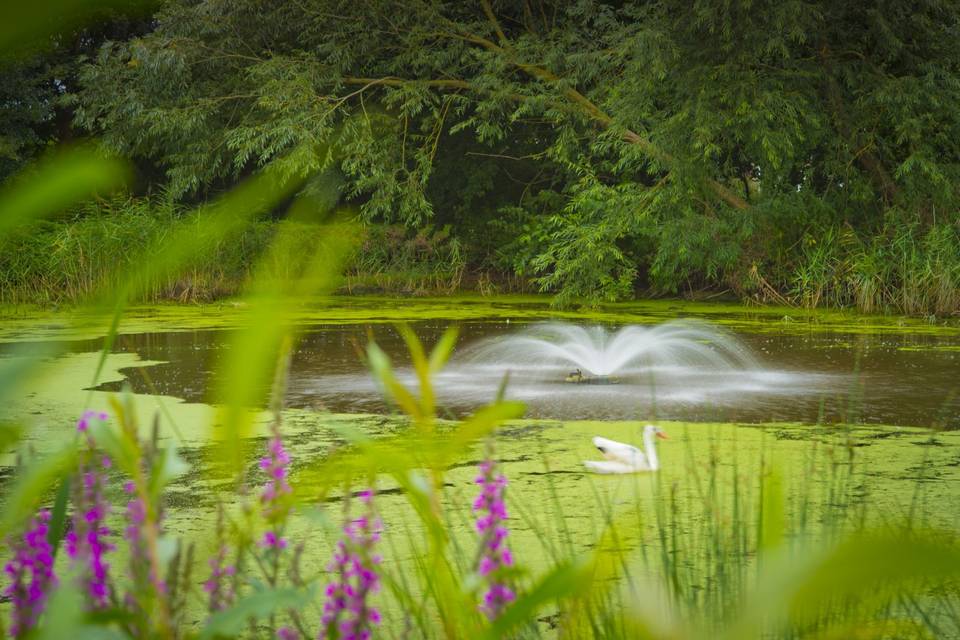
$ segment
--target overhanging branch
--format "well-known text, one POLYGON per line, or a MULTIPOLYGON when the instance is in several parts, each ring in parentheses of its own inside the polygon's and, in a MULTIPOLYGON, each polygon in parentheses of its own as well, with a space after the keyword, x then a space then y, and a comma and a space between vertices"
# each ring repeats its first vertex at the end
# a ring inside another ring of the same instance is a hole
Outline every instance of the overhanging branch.
POLYGON ((475 90, 471 84, 465 81, 456 79, 416 80, 406 79, 395 77, 372 78, 356 77, 345 77, 341 79, 345 84, 358 85, 366 85, 370 86, 377 85, 394 86, 398 87, 412 85, 418 85, 441 88, 475 90))
MULTIPOLYGON (((455 37, 478 45, 490 51, 502 55, 519 70, 538 80, 555 85, 561 83, 561 78, 546 68, 516 60, 512 49, 493 12, 488 0, 481 0, 481 4, 487 17, 503 46, 483 37, 462 30, 454 23, 447 24, 459 34, 439 34, 455 37)), ((380 78, 369 78, 347 77, 342 80, 349 84, 378 84, 388 86, 401 86, 413 84, 444 89, 481 90, 468 82, 457 79, 413 80, 390 77, 380 78)), ((608 128, 614 124, 614 119, 583 94, 571 87, 564 87, 561 94, 602 128, 608 128)), ((666 166, 676 165, 675 158, 648 139, 625 127, 621 135, 623 140, 640 148, 643 153, 666 166)), ((705 178, 702 183, 717 197, 735 209, 746 210, 750 208, 749 203, 724 185, 712 178, 705 178)), ((520 94, 506 94, 512 100, 523 101, 529 98, 520 94)))
MULTIPOLYGON (((501 46, 485 38, 468 33, 462 34, 463 39, 476 43, 488 50, 504 55, 506 59, 523 72, 539 80, 553 84, 559 83, 561 79, 549 70, 541 66, 521 62, 515 59, 513 50, 494 13, 488 0, 480 0, 481 5, 501 44, 501 46)), ((566 98, 577 105, 595 122, 604 128, 608 128, 614 123, 613 118, 583 94, 571 87, 565 87, 562 92, 566 98)), ((645 154, 666 165, 675 165, 675 159, 648 139, 629 129, 623 129, 622 140, 639 147, 645 154)), ((738 210, 750 209, 749 203, 719 182, 711 178, 705 178, 704 183, 717 197, 738 210)))

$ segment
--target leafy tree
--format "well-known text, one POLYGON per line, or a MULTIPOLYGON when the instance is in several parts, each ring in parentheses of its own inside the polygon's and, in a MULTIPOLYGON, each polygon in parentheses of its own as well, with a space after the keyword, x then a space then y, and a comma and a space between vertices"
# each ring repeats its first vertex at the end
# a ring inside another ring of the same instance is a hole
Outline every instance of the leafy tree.
POLYGON ((155 29, 143 37, 106 43, 82 73, 83 90, 76 98, 77 121, 119 152, 159 162, 175 195, 203 194, 279 158, 290 175, 334 169, 344 176, 344 196, 360 203, 364 217, 416 226, 431 218, 499 244, 512 267, 538 275, 541 286, 571 298, 602 299, 627 295, 638 281, 666 290, 720 283, 742 290, 751 266, 776 261, 816 225, 845 223, 867 232, 879 228, 887 210, 901 211, 909 220, 956 220, 960 106, 960 4, 941 1, 857 3, 787 0, 618 2, 595 0, 481 0, 471 3, 418 0, 303 0, 296 2, 170 0, 155 16, 155 29))
MULTIPOLYGON (((59 24, 59 29, 33 39, 28 34, 16 34, 25 38, 14 54, 8 51, 0 61, 0 122, 3 126, 0 132, 0 179, 11 174, 44 150, 57 143, 71 140, 76 134, 73 128, 73 112, 69 107, 70 99, 64 99, 78 89, 78 75, 81 65, 88 55, 97 51, 105 40, 126 39, 150 30, 150 14, 141 3, 113 0, 84 16, 84 21, 76 22, 77 15, 53 16, 48 19, 59 24)), ((4 15, 6 19, 17 19, 22 7, 4 15)))

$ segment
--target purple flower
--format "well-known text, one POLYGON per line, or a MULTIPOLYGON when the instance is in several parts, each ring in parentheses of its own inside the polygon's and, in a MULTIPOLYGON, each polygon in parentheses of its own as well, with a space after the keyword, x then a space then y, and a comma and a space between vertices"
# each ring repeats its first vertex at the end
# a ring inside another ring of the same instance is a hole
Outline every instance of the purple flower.
POLYGON ((290 627, 285 626, 281 627, 277 630, 277 640, 295 640, 299 637, 295 630, 290 627))
POLYGON ((95 418, 101 421, 105 421, 109 418, 106 412, 98 412, 87 409, 77 423, 77 430, 82 433, 88 432, 91 420, 95 418))
MULTIPOLYGON (((75 510, 72 517, 72 527, 65 539, 67 553, 73 566, 79 568, 81 582, 87 590, 92 609, 102 609, 109 605, 111 595, 108 571, 110 566, 104 556, 115 547, 106 540, 111 532, 105 524, 110 508, 104 497, 104 490, 107 480, 106 475, 102 470, 110 467, 109 457, 102 457, 99 467, 94 460, 93 441, 88 437, 88 451, 81 459, 79 475, 81 482, 75 483, 74 500, 75 510)), ((86 432, 92 419, 106 420, 106 414, 87 411, 77 423, 78 432, 86 432)))
POLYGON ((14 637, 19 637, 34 627, 43 611, 51 588, 56 585, 57 579, 53 569, 53 561, 52 548, 48 541, 48 523, 50 519, 50 512, 44 509, 32 520, 22 539, 10 545, 14 555, 5 566, 5 572, 12 582, 4 591, 4 595, 9 598, 12 604, 12 617, 10 631, 14 637))
POLYGON ((290 458, 284 449, 278 421, 273 424, 271 437, 269 441, 267 455, 260 460, 260 466, 268 478, 260 497, 264 517, 272 527, 264 535, 261 541, 261 546, 278 552, 286 548, 288 542, 281 535, 282 526, 290 509, 290 496, 292 492, 287 480, 290 458))
POLYGON ((513 557, 505 542, 509 532, 503 524, 508 517, 504 497, 507 481, 504 475, 497 473, 495 464, 488 452, 488 458, 479 464, 480 473, 475 481, 480 487, 480 493, 473 503, 473 510, 477 516, 476 527, 481 537, 481 546, 476 568, 478 574, 486 579, 489 585, 479 609, 493 620, 500 615, 509 603, 515 599, 516 595, 499 576, 503 569, 513 565, 513 557))
POLYGON ((286 548, 288 543, 286 539, 278 535, 278 533, 274 530, 267 530, 261 540, 261 544, 264 548, 271 549, 282 550, 286 548))
POLYGON ((115 548, 107 539, 111 531, 105 524, 110 505, 104 500, 103 491, 106 481, 105 476, 91 467, 81 467, 82 482, 74 497, 76 507, 72 519, 72 527, 65 539, 67 553, 75 567, 79 567, 83 583, 86 587, 92 608, 99 609, 107 607, 110 601, 109 564, 105 559, 106 554, 115 548))
POLYGON ((373 552, 382 530, 382 522, 374 511, 372 490, 364 490, 359 495, 359 499, 367 508, 366 515, 350 520, 344 526, 344 538, 338 542, 328 570, 335 573, 335 579, 327 585, 319 638, 342 638, 346 640, 366 640, 370 638, 372 628, 381 622, 380 612, 367 602, 368 596, 379 590, 379 576, 376 569, 382 558, 373 552))

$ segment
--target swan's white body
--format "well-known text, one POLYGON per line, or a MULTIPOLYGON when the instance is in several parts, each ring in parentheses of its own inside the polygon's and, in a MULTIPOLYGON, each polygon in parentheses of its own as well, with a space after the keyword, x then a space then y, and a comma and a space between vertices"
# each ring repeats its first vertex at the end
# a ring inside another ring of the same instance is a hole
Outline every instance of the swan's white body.
POLYGON ((643 431, 644 451, 631 445, 610 440, 600 437, 593 437, 593 443, 606 459, 605 461, 584 461, 588 470, 602 474, 627 474, 648 471, 657 471, 659 466, 654 437, 666 438, 665 434, 657 427, 653 425, 646 425, 643 431))

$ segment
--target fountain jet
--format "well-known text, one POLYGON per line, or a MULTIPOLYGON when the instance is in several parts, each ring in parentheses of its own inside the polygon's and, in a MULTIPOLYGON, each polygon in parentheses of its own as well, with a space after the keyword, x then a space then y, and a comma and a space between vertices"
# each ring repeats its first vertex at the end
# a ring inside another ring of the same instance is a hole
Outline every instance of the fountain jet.
POLYGON ((509 368, 520 373, 526 370, 564 371, 568 382, 604 383, 618 381, 618 376, 640 374, 650 371, 705 370, 715 372, 751 370, 757 368, 757 363, 749 351, 730 334, 707 324, 686 320, 677 320, 654 326, 628 325, 612 331, 600 326, 583 327, 579 325, 555 322, 534 325, 513 336, 493 338, 482 342, 465 354, 472 363, 509 368))

